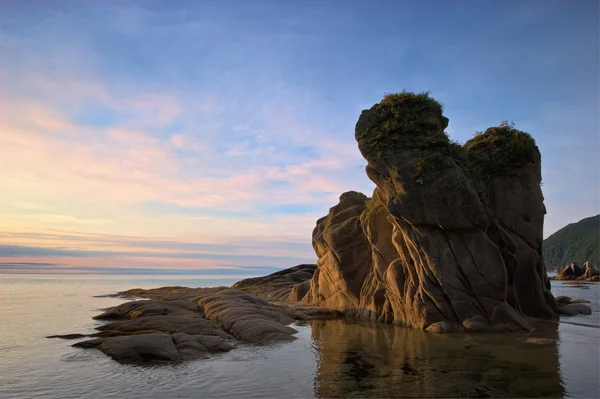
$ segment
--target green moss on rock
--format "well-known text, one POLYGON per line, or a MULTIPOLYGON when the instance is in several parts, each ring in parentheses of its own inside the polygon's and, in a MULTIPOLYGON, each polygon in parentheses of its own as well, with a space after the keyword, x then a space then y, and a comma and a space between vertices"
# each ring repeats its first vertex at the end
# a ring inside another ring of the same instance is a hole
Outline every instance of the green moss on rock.
POLYGON ((430 173, 442 170, 447 164, 446 156, 439 152, 430 152, 420 158, 415 162, 413 179, 416 183, 420 184, 424 184, 424 178, 430 173))
POLYGON ((364 118, 361 125, 357 125, 356 139, 366 144, 368 150, 376 152, 379 156, 383 156, 387 152, 403 148, 411 148, 424 149, 447 145, 449 139, 443 133, 448 121, 442 114, 443 106, 436 100, 429 96, 429 92, 417 93, 403 91, 399 93, 386 94, 380 103, 374 105, 370 110, 366 111, 368 115, 364 118))
POLYGON ((531 135, 515 128, 513 123, 503 122, 499 126, 488 128, 484 133, 478 133, 470 140, 465 143, 463 147, 466 151, 468 158, 465 166, 474 172, 482 176, 489 176, 500 175, 508 172, 527 163, 531 163, 536 162, 539 158, 539 151, 534 140, 531 135))

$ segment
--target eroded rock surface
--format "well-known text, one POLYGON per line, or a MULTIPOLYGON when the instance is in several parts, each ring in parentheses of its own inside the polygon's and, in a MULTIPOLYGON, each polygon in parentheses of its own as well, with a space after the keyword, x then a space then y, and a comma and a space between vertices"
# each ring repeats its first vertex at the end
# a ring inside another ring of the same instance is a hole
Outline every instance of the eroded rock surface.
POLYGON ((231 287, 234 289, 240 289, 255 295, 282 300, 287 300, 293 288, 297 285, 311 279, 317 267, 316 265, 308 264, 302 264, 265 276, 245 279, 236 283, 231 287))
POLYGON ((230 350, 234 347, 222 338, 216 336, 194 335, 182 333, 169 334, 163 333, 145 333, 147 334, 130 335, 101 338, 80 342, 73 345, 74 347, 89 348, 96 348, 116 360, 123 363, 162 363, 175 362, 200 358, 211 352, 225 352, 230 350))
MULTIPOLYGON (((107 310, 94 318, 112 321, 96 328, 99 332, 89 335, 95 339, 75 343, 74 347, 95 348, 122 363, 156 363, 175 362, 200 358, 212 353, 230 351, 238 343, 263 344, 293 340, 296 330, 289 326, 292 322, 340 317, 339 312, 304 304, 279 303, 238 290, 225 287, 206 288, 165 287, 151 290, 134 289, 120 293, 122 296, 152 298, 125 303, 107 310)), ((52 337, 71 339, 86 337, 80 333, 52 337)))
POLYGON ((371 198, 356 192, 344 193, 328 215, 318 220, 313 233, 313 246, 318 257, 317 268, 312 279, 293 288, 288 299, 340 310, 357 318, 396 323, 435 332, 468 331, 498 331, 530 329, 524 317, 555 318, 557 311, 541 253, 543 222, 545 211, 540 185, 541 179, 540 154, 532 137, 507 124, 488 129, 462 146, 450 142, 444 131, 448 124, 440 105, 426 94, 402 93, 386 96, 382 102, 363 112, 356 125, 355 136, 362 154, 368 162, 366 173, 377 186, 371 198))

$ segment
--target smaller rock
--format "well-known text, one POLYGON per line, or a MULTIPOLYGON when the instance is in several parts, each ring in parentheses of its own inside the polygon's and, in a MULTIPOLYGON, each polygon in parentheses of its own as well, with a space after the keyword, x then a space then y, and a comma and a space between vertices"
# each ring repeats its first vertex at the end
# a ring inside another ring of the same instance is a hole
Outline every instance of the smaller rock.
POLYGON ((571 297, 565 296, 556 296, 555 299, 557 306, 562 306, 570 303, 572 299, 571 297))
POLYGON ((96 338, 96 339, 89 340, 76 343, 71 346, 73 347, 86 348, 96 348, 104 341, 101 339, 96 338))
POLYGON ((557 296, 556 298, 555 296, 555 301, 558 307, 564 306, 569 304, 578 303, 590 303, 590 301, 588 300, 583 299, 573 298, 566 296, 557 296))
POLYGON ((193 335, 178 333, 171 335, 163 333, 155 333, 151 334, 143 334, 102 338, 85 341, 74 344, 73 347, 90 348, 96 348, 119 362, 128 364, 169 363, 200 358, 211 352, 225 352, 234 348, 221 337, 215 336, 193 335))
POLYGON ((477 315, 463 321, 463 326, 467 331, 472 332, 483 332, 490 331, 491 327, 485 318, 480 315, 477 315))
POLYGON ((558 280, 573 280, 578 282, 589 281, 600 281, 600 269, 592 265, 590 261, 586 261, 583 266, 579 266, 577 262, 573 262, 567 265, 562 269, 558 273, 555 279, 558 280))
POLYGON ((463 331, 463 327, 461 326, 455 326, 451 323, 446 321, 440 321, 442 322, 437 322, 432 324, 428 327, 426 329, 427 332, 432 333, 446 333, 459 332, 463 331))
POLYGON ((114 337, 98 339, 75 344, 74 347, 79 347, 88 348, 95 347, 107 355, 122 363, 131 363, 135 364, 146 363, 158 363, 175 362, 182 359, 175 345, 173 340, 169 334, 157 333, 159 334, 150 334, 114 337))
POLYGON ((583 299, 579 299, 573 298, 575 299, 571 299, 569 303, 573 304, 574 303, 591 303, 591 301, 583 299))
POLYGON ((546 338, 531 337, 524 341, 525 344, 542 345, 550 345, 555 343, 555 340, 554 340, 547 338, 546 338))
POLYGON ((572 262, 571 264, 567 264, 563 269, 559 271, 556 277, 557 280, 574 280, 580 277, 584 274, 585 269, 579 266, 578 262, 572 262))
POLYGON ((594 277, 599 277, 600 273, 600 272, 599 268, 595 267, 590 263, 592 262, 586 261, 584 265, 585 270, 582 276, 581 275, 581 279, 588 281, 593 281, 594 277))
POLYGON ((582 303, 570 303, 572 304, 565 305, 558 308, 559 313, 560 315, 571 316, 580 315, 578 314, 588 315, 592 313, 592 311, 590 307, 582 303))
MULTIPOLYGON (((302 264, 291 268, 282 270, 264 277, 258 277, 242 280, 234 284, 231 288, 242 290, 257 295, 282 300, 287 300, 294 287, 302 283, 310 281, 313 276, 317 266, 312 264, 302 264)), ((302 299, 299 296, 298 300, 302 299)))
POLYGON ((45 337, 47 338, 58 338, 71 340, 72 339, 78 339, 86 337, 88 335, 80 334, 66 334, 64 335, 53 335, 45 337))

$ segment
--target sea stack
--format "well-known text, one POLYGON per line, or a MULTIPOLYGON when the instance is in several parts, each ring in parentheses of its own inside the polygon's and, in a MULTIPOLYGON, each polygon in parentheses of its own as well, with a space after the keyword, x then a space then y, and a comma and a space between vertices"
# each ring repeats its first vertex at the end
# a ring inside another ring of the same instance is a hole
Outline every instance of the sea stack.
POLYGON ((462 146, 449 140, 445 132, 449 119, 443 116, 442 105, 426 93, 403 93, 385 95, 381 102, 362 112, 356 125, 355 135, 360 151, 368 163, 365 173, 377 185, 370 198, 358 192, 343 193, 338 204, 331 208, 328 215, 318 220, 312 238, 318 261, 313 277, 292 289, 289 299, 339 310, 360 319, 394 323, 435 332, 484 331, 510 331, 530 328, 523 316, 555 319, 557 310, 546 273, 541 252, 543 225, 545 210, 541 188, 541 163, 539 151, 532 136, 506 123, 477 134, 462 146))

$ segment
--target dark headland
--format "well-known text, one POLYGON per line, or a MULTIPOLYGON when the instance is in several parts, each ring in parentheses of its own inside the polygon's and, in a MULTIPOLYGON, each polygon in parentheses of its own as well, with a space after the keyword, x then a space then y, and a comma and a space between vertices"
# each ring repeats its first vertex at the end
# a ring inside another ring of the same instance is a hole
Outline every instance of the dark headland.
MULTIPOLYGON (((541 188, 541 159, 539 150, 531 136, 506 122, 477 134, 463 145, 451 141, 444 131, 448 124, 441 105, 427 94, 403 93, 385 95, 381 102, 362 112, 356 125, 355 136, 360 151, 368 163, 365 173, 377 185, 371 197, 352 191, 341 194, 339 202, 317 222, 311 239, 318 260, 316 265, 301 265, 266 276, 240 281, 231 287, 203 288, 166 287, 149 290, 135 289, 119 293, 123 296, 147 298, 116 306, 95 318, 112 322, 101 326, 91 340, 79 342, 73 346, 98 349, 119 361, 133 363, 180 361, 204 356, 211 352, 230 351, 239 342, 263 344, 294 339, 295 330, 288 325, 295 321, 340 317, 401 325, 434 333, 532 331, 530 319, 556 320, 558 315, 590 314, 590 308, 578 300, 552 295, 542 253, 543 229, 545 210, 541 188)), ((531 342, 550 344, 551 340, 538 339, 531 342)))

